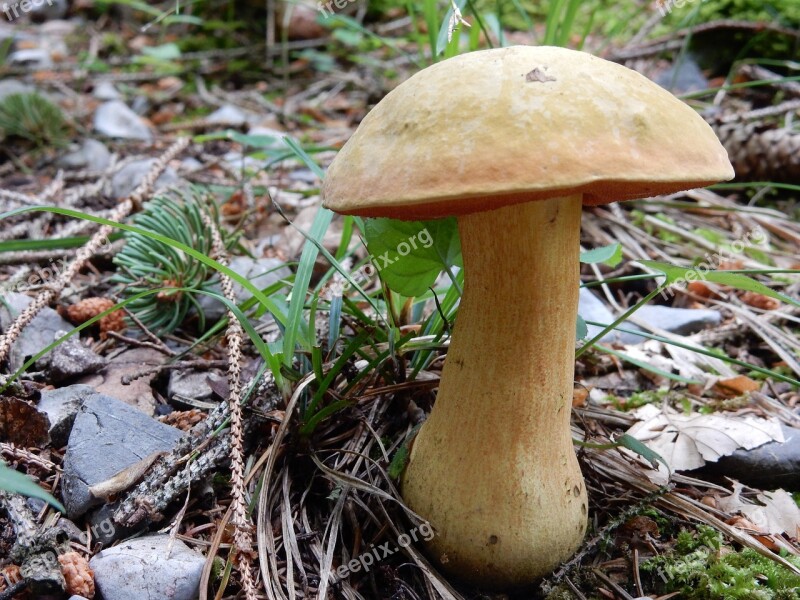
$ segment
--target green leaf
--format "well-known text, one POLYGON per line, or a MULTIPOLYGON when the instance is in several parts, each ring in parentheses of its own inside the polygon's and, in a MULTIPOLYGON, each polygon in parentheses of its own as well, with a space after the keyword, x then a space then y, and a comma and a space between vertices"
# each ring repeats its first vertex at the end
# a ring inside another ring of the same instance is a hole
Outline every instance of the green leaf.
POLYGON ((588 264, 602 263, 610 267, 616 267, 622 260, 622 246, 618 243, 597 248, 580 253, 580 262, 588 264))
POLYGON ((462 266, 460 244, 455 218, 421 222, 411 222, 380 218, 364 220, 364 235, 372 260, 382 279, 393 290, 407 297, 421 296, 433 285, 441 272, 455 266, 462 266))
POLYGON ((420 423, 415 426, 393 456, 390 464, 387 470, 388 474, 391 479, 398 480, 403 473, 409 461, 410 449, 411 445, 417 434, 422 424, 420 423))
POLYGON ((582 340, 588 337, 588 328, 586 323, 584 319, 579 315, 577 315, 576 332, 576 339, 582 340))
POLYGON ((168 43, 160 46, 150 47, 143 47, 141 51, 143 55, 154 58, 158 60, 167 61, 176 59, 181 57, 181 52, 178 46, 174 43, 168 43))
POLYGON ((0 489, 24 495, 30 497, 38 498, 45 501, 53 506, 62 513, 67 513, 62 504, 51 495, 39 486, 34 480, 27 476, 8 467, 4 462, 0 461, 0 489))
POLYGON ((388 470, 389 477, 394 480, 397 480, 401 476, 407 465, 409 456, 409 450, 406 445, 402 445, 396 452, 390 463, 388 470))
POLYGON ((656 468, 659 461, 669 469, 669 466, 662 457, 637 439, 627 434, 624 434, 616 438, 616 443, 620 446, 624 447, 641 456, 650 462, 653 467, 656 468))
POLYGON ((763 284, 741 273, 734 273, 727 271, 707 270, 696 267, 685 267, 649 260, 638 260, 641 264, 665 274, 666 280, 666 286, 682 282, 684 283, 695 280, 702 280, 729 286, 737 289, 755 292, 800 307, 800 301, 775 291, 763 284))

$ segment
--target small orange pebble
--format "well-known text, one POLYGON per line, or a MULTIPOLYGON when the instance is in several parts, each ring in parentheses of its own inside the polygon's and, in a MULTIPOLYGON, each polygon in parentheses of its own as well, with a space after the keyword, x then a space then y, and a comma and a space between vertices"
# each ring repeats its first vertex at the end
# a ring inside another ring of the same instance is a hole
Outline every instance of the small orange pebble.
POLYGON ((774 310, 780 307, 780 302, 776 299, 764 295, 756 292, 747 291, 740 295, 740 299, 745 303, 753 307, 765 310, 774 310))

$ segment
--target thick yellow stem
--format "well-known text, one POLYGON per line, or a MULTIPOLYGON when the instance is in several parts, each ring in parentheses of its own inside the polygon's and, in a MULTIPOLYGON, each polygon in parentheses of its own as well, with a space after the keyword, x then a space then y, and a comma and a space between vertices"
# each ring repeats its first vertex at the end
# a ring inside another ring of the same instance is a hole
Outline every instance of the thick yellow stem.
POLYGON ((410 461, 402 482, 403 496, 410 507, 431 523, 437 533, 428 546, 432 556, 446 571, 484 588, 516 588, 532 583, 572 555, 581 544, 587 521, 587 500, 584 482, 574 453, 569 425, 574 369, 575 322, 577 309, 581 196, 573 196, 517 205, 458 218, 465 272, 465 287, 435 406, 413 444, 410 461))

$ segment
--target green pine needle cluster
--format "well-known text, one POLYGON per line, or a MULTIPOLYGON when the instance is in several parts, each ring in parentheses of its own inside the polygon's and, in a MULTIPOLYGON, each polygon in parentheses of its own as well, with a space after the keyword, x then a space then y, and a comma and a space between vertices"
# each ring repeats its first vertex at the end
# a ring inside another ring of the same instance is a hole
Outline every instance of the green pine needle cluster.
MULTIPOLYGON (((125 232, 125 247, 113 258, 118 270, 111 281, 122 285, 120 296, 125 299, 147 291, 154 292, 131 301, 126 307, 155 334, 169 333, 181 326, 193 307, 197 313, 200 330, 205 329, 205 316, 197 300, 198 291, 210 291, 217 280, 213 268, 168 244, 138 233, 125 232)), ((176 192, 153 198, 133 220, 133 225, 179 242, 208 256, 212 253, 212 233, 210 227, 203 222, 203 214, 208 215, 221 233, 218 216, 213 203, 204 199, 197 191, 187 192, 176 192)), ((230 245, 234 240, 229 236, 225 245, 230 245)))
POLYGON ((34 144, 37 148, 50 147, 60 148, 66 146, 69 138, 66 120, 60 108, 38 93, 15 93, 7 96, 0 101, 0 130, 5 138, 18 138, 26 140, 34 144))
MULTIPOLYGON (((650 576, 653 585, 661 595, 679 591, 680 598, 689 600, 796 600, 800 595, 800 577, 782 566, 750 549, 735 551, 722 545, 722 538, 713 528, 701 526, 695 534, 684 531, 679 534, 673 551, 646 561, 641 566, 642 573, 650 576)), ((800 567, 800 559, 787 556, 787 560, 800 567)))

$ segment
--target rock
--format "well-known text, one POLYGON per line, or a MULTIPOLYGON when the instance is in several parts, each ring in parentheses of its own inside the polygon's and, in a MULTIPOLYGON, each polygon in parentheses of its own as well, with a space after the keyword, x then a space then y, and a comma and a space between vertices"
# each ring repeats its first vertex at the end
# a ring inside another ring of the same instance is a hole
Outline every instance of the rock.
POLYGON ((107 503, 103 505, 97 510, 90 513, 86 519, 89 523, 93 542, 101 544, 105 547, 109 547, 117 540, 128 538, 132 536, 142 529, 143 523, 138 524, 132 527, 124 527, 114 521, 113 516, 116 511, 119 507, 120 501, 111 503, 107 503))
MULTIPOLYGON (((21 367, 27 359, 35 355, 53 342, 58 331, 71 331, 74 327, 65 320, 53 309, 45 306, 23 331, 10 350, 8 359, 10 370, 15 371, 21 367)), ((3 295, 6 302, 10 308, 11 313, 4 303, 0 303, 0 330, 5 331, 17 316, 31 303, 32 299, 24 294, 14 292, 3 295)), ((44 358, 45 360, 53 354, 47 354, 44 358)))
POLYGON ((69 7, 67 0, 40 0, 32 2, 33 7, 30 13, 31 19, 35 22, 39 22, 47 20, 53 20, 62 19, 66 16, 69 7))
POLYGON ((656 83, 675 94, 681 94, 708 89, 709 83, 696 62, 689 56, 684 56, 677 65, 673 65, 658 74, 654 79, 656 83))
POLYGON ((291 171, 288 175, 290 181, 297 181, 305 183, 312 185, 316 185, 319 181, 319 177, 314 172, 309 169, 305 168, 302 168, 291 171))
POLYGON ((252 136, 264 136, 274 138, 277 145, 286 135, 286 133, 274 128, 262 125, 255 125, 248 130, 247 135, 252 136))
POLYGON ((226 104, 210 114, 206 119, 209 123, 217 123, 235 126, 240 126, 245 124, 252 116, 247 114, 237 106, 226 104))
POLYGON ((11 53, 6 59, 9 64, 24 65, 32 69, 47 69, 53 67, 53 62, 50 51, 45 48, 26 48, 11 53))
POLYGON ((151 109, 151 102, 147 97, 143 96, 137 96, 132 99, 130 109, 136 114, 141 116, 147 114, 151 109))
POLYGON ((105 145, 101 142, 90 138, 85 140, 80 145, 73 144, 69 152, 60 158, 58 162, 59 166, 74 169, 87 169, 93 171, 103 171, 109 166, 111 154, 105 145))
POLYGON ((85 399, 76 417, 68 442, 64 460, 63 499, 69 517, 73 519, 82 515, 94 505, 102 504, 104 500, 91 497, 89 487, 107 480, 122 470, 159 451, 169 451, 183 434, 180 430, 164 425, 116 398, 97 393, 89 396, 85 399))
POLYGON ((177 402, 208 408, 216 406, 217 402, 209 402, 215 395, 210 381, 220 381, 224 384, 226 377, 215 372, 204 370, 171 371, 168 387, 168 396, 173 403, 177 402))
POLYGON ((141 117, 134 112, 123 102, 119 100, 111 100, 100 105, 97 109, 94 116, 94 129, 100 133, 109 137, 116 138, 141 140, 151 142, 153 137, 151 130, 141 117))
MULTIPOLYGON (((232 259, 229 265, 232 270, 249 280, 257 287, 262 289, 281 279, 291 277, 291 271, 282 261, 272 258, 264 258, 254 259, 243 256, 237 256, 232 259)), ((207 295, 199 296, 198 301, 206 316, 206 320, 214 321, 220 318, 227 309, 221 302, 207 295)), ((240 302, 248 299, 253 296, 234 280, 233 284, 236 301, 240 302)), ((218 293, 222 293, 218 284, 211 289, 218 293)))
POLYGON ((111 81, 99 81, 94 87, 92 94, 94 98, 105 101, 116 100, 120 100, 122 96, 111 81))
MULTIPOLYGON (((609 324, 613 322, 615 318, 604 302, 597 297, 589 288, 581 288, 579 294, 579 301, 578 314, 586 321, 592 321, 605 324, 609 324)), ((604 336, 600 341, 605 342, 612 342, 626 344, 645 342, 645 338, 629 333, 617 331, 611 331, 604 336)), ((591 339, 602 331, 603 327, 587 324, 588 332, 588 339, 591 339)), ((624 328, 629 328, 635 330, 639 330, 639 328, 631 324, 626 324, 624 328)))
POLYGON ((17 93, 33 93, 36 91, 34 87, 28 85, 16 79, 10 78, 0 80, 0 101, 9 95, 17 93))
POLYGON ((738 449, 733 454, 721 458, 715 463, 708 463, 701 471, 705 473, 728 477, 755 488, 766 490, 781 488, 791 492, 800 491, 800 430, 782 424, 784 442, 771 442, 750 450, 738 449))
POLYGON ((187 157, 181 160, 181 170, 187 172, 195 172, 205 168, 205 164, 193 157, 187 157))
POLYGON ((645 305, 635 313, 635 317, 653 326, 676 334, 685 335, 697 332, 708 326, 718 325, 722 320, 722 316, 718 311, 710 309, 692 309, 676 308, 658 305, 645 305))
MULTIPOLYGON (((129 196, 144 179, 158 159, 153 158, 139 160, 128 164, 115 174, 111 181, 111 193, 113 198, 125 198, 129 196)), ((167 167, 157 179, 155 185, 155 189, 177 184, 182 181, 173 168, 167 167)))
POLYGON ((77 382, 92 386, 97 392, 111 396, 137 408, 141 412, 149 416, 154 415, 155 401, 151 386, 154 374, 136 378, 127 385, 123 382, 123 378, 140 373, 145 370, 162 364, 166 360, 163 354, 153 349, 143 347, 128 350, 109 358, 106 367, 101 372, 81 379, 77 382))
POLYGON ((181 540, 170 541, 169 535, 152 535, 131 540, 101 551, 89 561, 93 570, 97 589, 104 600, 140 600, 144 598, 151 600, 194 600, 198 595, 200 581, 205 559, 202 555, 192 550, 181 540))
POLYGON ((85 597, 76 595, 72 595, 68 600, 87 600, 85 597))
POLYGON ((50 424, 49 432, 53 444, 57 449, 66 445, 75 419, 81 407, 86 399, 96 394, 95 390, 91 387, 86 385, 72 385, 56 389, 42 391, 37 408, 48 417, 50 424))
MULTIPOLYGON (((634 313, 633 318, 638 321, 669 332, 683 335, 687 335, 698 331, 707 326, 717 325, 722 321, 722 316, 718 311, 709 309, 686 309, 655 305, 645 305, 634 313)), ((611 324, 616 318, 601 300, 587 288, 581 288, 579 295, 579 313, 584 320, 611 324)), ((613 330, 600 339, 604 342, 616 342, 624 344, 633 344, 645 342, 646 338, 631 333, 613 330)), ((640 327, 629 321, 625 321, 621 326, 626 329, 637 331, 641 331, 640 327)), ((590 339, 601 331, 600 327, 587 324, 590 339)))
MULTIPOLYGON (((47 370, 52 382, 60 382, 72 378, 99 371, 106 365, 106 360, 91 349, 83 344, 78 337, 74 336, 64 341, 49 354, 47 370)), ((60 337, 67 332, 57 332, 56 336, 60 337)))

